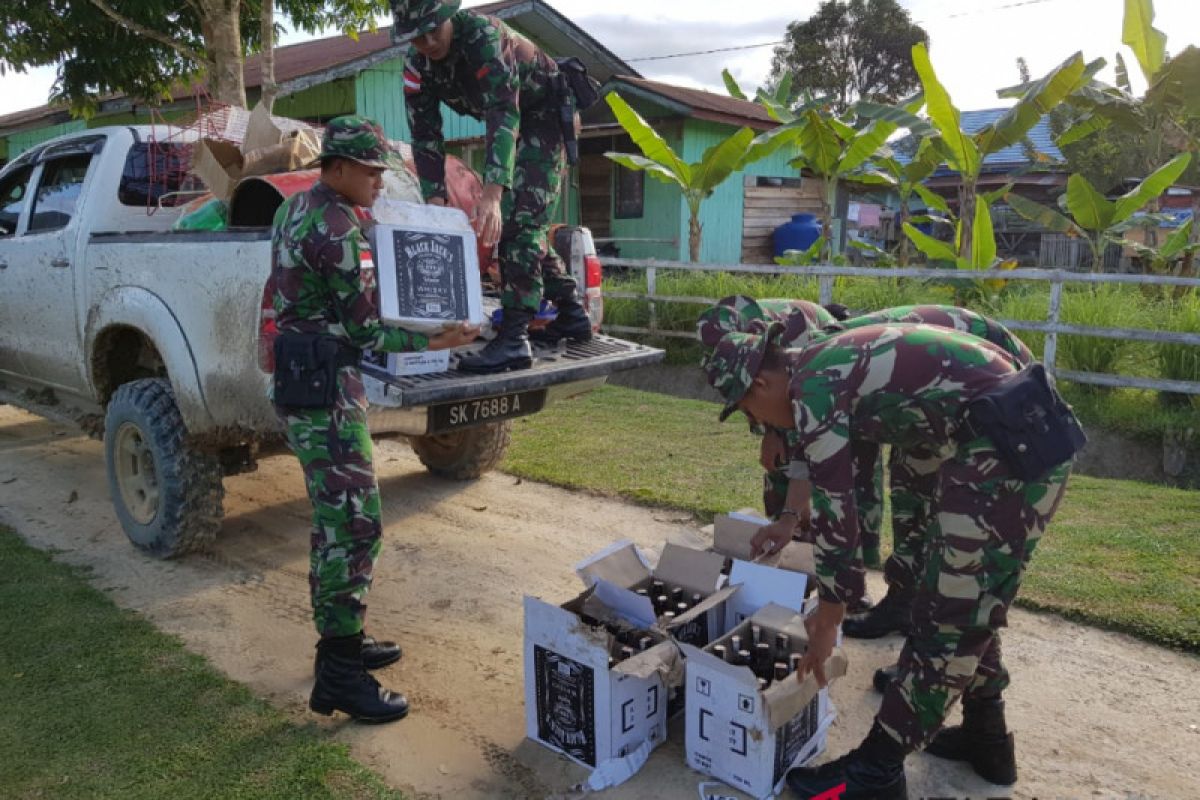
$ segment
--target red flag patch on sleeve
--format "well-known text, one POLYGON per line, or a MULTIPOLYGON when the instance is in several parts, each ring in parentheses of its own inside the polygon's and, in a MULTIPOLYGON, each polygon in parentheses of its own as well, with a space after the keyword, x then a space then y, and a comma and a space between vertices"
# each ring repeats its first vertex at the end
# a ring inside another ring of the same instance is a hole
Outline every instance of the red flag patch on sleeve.
POLYGON ((421 76, 416 72, 408 68, 404 68, 403 74, 404 90, 405 94, 413 94, 421 92, 422 83, 421 76))

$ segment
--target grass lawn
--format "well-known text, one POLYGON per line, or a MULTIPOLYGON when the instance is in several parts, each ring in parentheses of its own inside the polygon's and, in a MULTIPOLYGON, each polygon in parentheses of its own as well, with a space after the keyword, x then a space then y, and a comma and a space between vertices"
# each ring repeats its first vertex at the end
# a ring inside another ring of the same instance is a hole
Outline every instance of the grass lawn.
POLYGON ((0 709, 0 795, 6 798, 173 798, 254 798, 402 798, 318 730, 293 724, 245 688, 221 676, 200 657, 187 653, 177 639, 157 632, 148 621, 119 608, 87 583, 81 571, 53 562, 49 555, 26 546, 11 530, 0 529, 0 709))
MULTIPOLYGON (((516 420, 512 444, 502 468, 527 478, 689 511, 706 521, 721 511, 761 504, 761 470, 758 464, 758 440, 750 435, 744 422, 735 417, 723 425, 717 422, 718 405, 612 386, 551 406, 544 413, 516 420)), ((1074 476, 1061 509, 1038 548, 1019 600, 1024 605, 1053 611, 1107 627, 1126 631, 1155 642, 1200 653, 1200 491, 1179 490, 1149 484, 1074 476)))

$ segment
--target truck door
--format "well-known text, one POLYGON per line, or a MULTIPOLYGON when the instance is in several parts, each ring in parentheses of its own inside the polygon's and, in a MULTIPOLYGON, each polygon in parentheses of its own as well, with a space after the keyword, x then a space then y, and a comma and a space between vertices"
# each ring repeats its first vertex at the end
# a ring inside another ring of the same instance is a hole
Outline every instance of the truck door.
POLYGON ((16 340, 18 295, 12 277, 16 272, 10 273, 10 268, 15 259, 15 241, 19 226, 24 220, 24 213, 27 206, 34 165, 30 163, 12 168, 0 181, 0 310, 0 371, 20 375, 25 373, 16 340))
POLYGON ((77 392, 86 388, 77 305, 76 278, 83 265, 75 265, 77 239, 83 228, 81 216, 84 183, 100 143, 85 141, 47 147, 39 156, 31 179, 32 192, 16 236, 9 240, 8 266, 3 275, 14 302, 7 306, 16 319, 14 340, 26 376, 40 383, 77 392))

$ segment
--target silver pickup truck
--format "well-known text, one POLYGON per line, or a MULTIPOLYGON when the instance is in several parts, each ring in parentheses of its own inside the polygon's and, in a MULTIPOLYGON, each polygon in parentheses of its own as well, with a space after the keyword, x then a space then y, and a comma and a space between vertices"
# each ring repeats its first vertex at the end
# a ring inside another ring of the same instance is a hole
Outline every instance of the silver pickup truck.
MULTIPOLYGON (((58 137, 23 153, 0 172, 0 399, 44 415, 72 420, 103 439, 110 490, 118 518, 134 545, 153 556, 170 557, 205 547, 220 529, 224 477, 253 469, 259 456, 279 447, 281 429, 267 397, 273 316, 264 300, 269 271, 270 230, 263 226, 234 227, 218 232, 171 231, 180 209, 169 205, 177 187, 155 177, 174 156, 158 131, 148 127, 109 127, 58 137)), ((660 361, 663 351, 600 335, 589 342, 537 349, 532 369, 491 376, 470 376, 453 371, 404 377, 365 367, 374 434, 405 437, 431 472, 457 480, 476 477, 497 464, 508 444, 511 418, 537 412, 552 400, 596 388, 610 373, 660 361)), ((555 236, 559 250, 587 290, 594 312, 600 312, 600 269, 586 228, 567 228, 555 236)))

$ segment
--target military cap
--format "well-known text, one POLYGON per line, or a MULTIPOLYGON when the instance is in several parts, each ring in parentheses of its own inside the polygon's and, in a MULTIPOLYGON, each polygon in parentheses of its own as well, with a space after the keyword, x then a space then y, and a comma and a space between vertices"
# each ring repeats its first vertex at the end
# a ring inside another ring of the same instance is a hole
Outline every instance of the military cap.
POLYGON ((704 345, 712 348, 726 334, 732 332, 744 332, 763 333, 772 322, 784 323, 780 339, 790 347, 799 347, 808 343, 814 335, 821 332, 813 328, 805 312, 791 301, 775 300, 758 301, 746 295, 733 295, 721 299, 713 306, 701 313, 697 323, 698 335, 704 345))
POLYGON ((395 44, 405 44, 420 36, 433 30, 456 13, 460 7, 462 0, 392 0, 393 22, 392 39, 395 44))
POLYGON ((325 129, 322 149, 317 160, 319 162, 331 157, 346 158, 368 166, 398 170, 404 169, 403 161, 392 149, 381 127, 371 119, 356 115, 343 115, 329 121, 325 129))
POLYGON ((769 344, 779 336, 785 326, 778 322, 769 324, 766 330, 759 333, 730 332, 724 335, 716 344, 712 352, 705 357, 702 364, 709 382, 725 401, 726 405, 718 419, 723 422, 738 408, 737 404, 745 395, 760 370, 769 344))

